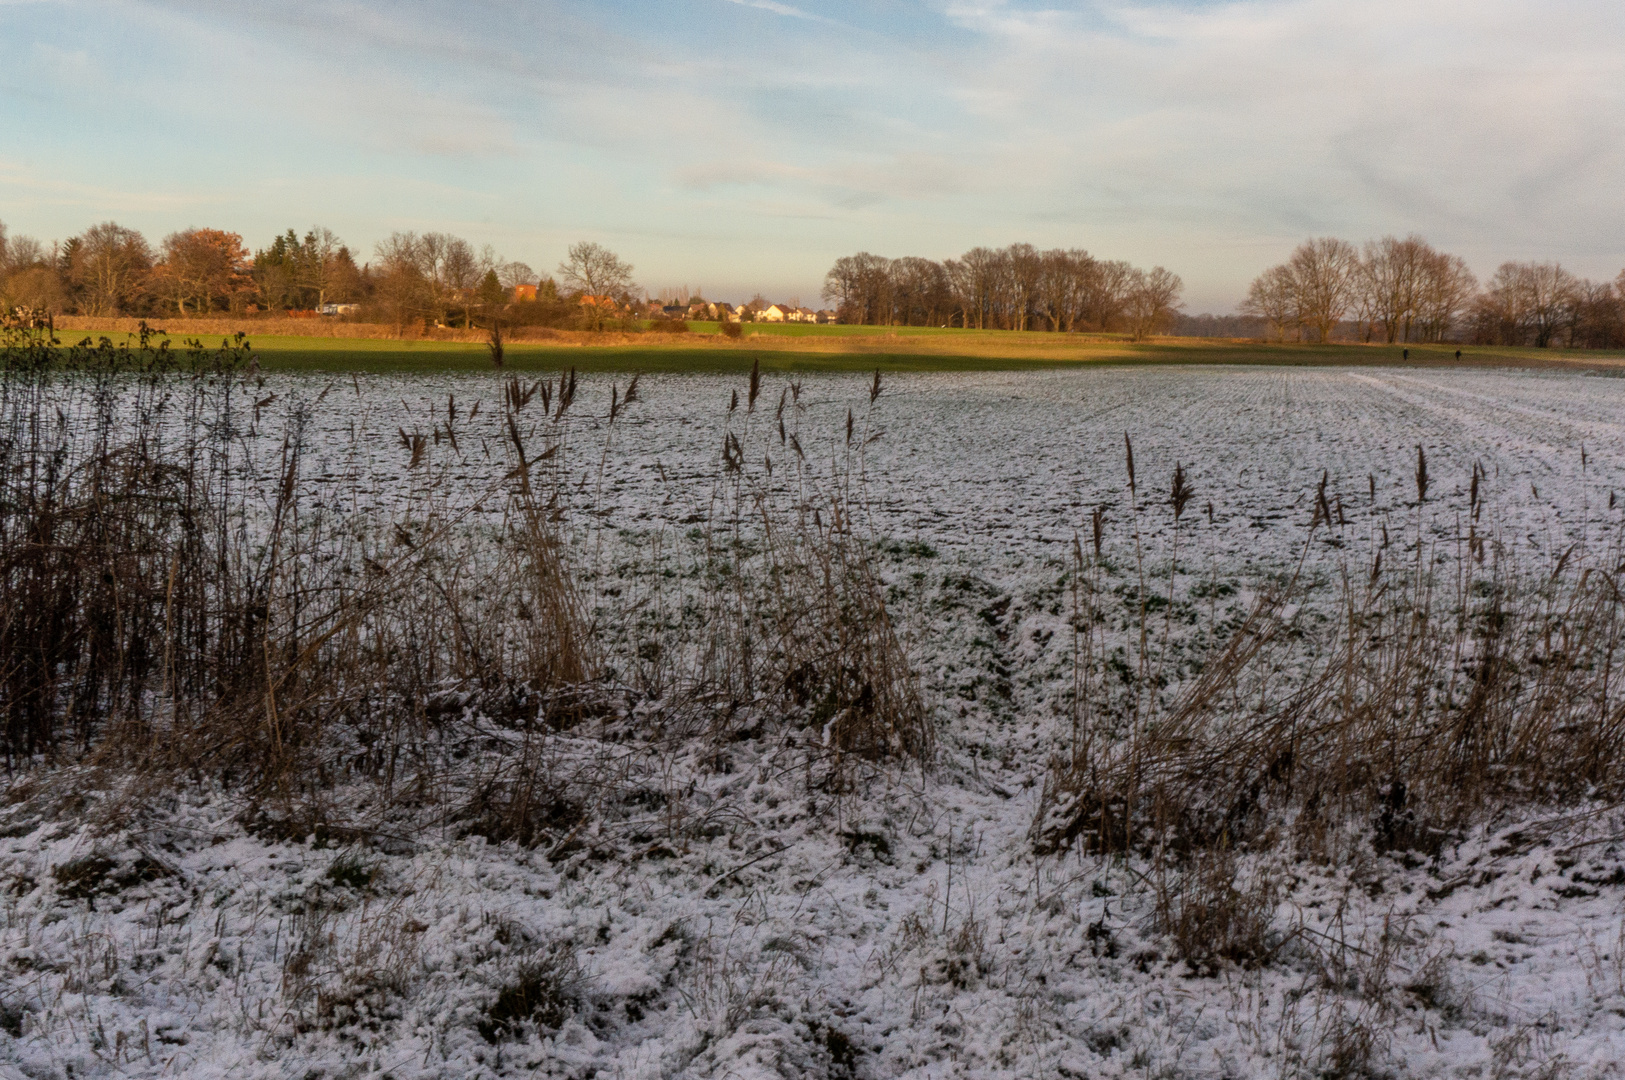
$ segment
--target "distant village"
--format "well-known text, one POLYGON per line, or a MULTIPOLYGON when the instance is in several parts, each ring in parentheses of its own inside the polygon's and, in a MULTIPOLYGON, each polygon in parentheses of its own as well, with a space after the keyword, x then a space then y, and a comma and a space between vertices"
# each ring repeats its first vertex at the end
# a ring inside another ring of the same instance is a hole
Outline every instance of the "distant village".
MULTIPOLYGON (((790 304, 768 303, 759 299, 738 306, 723 302, 712 302, 697 298, 684 302, 673 302, 652 298, 640 304, 630 305, 635 315, 642 318, 688 321, 832 324, 839 321, 837 312, 829 309, 815 310, 790 304)), ((511 301, 519 303, 538 300, 538 286, 534 284, 517 284, 512 291, 511 301)), ((582 296, 581 303, 614 304, 609 298, 582 296)), ((331 314, 344 314, 336 310, 331 314)))
POLYGON ((757 303, 736 306, 723 302, 696 301, 686 305, 661 303, 657 300, 650 300, 646 306, 646 317, 702 321, 825 324, 838 322, 837 313, 832 310, 815 310, 786 304, 763 304, 757 303))

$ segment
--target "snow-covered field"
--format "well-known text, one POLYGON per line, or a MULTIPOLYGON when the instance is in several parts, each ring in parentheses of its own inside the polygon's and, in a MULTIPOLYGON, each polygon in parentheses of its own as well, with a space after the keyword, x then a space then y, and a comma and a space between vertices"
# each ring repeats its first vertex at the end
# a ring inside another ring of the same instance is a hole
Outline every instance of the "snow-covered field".
MULTIPOLYGON (((1483 468, 1484 526, 1525 570, 1610 557, 1625 513, 1625 380, 1509 371, 1168 368, 890 377, 872 407, 867 379, 806 375, 788 420, 814 469, 846 455, 849 409, 861 455, 864 526, 881 542, 880 571, 940 736, 933 769, 890 767, 845 794, 814 792, 766 736, 714 749, 608 745, 582 730, 560 738, 562 754, 614 756, 647 800, 590 828, 558 855, 430 830, 334 846, 249 831, 241 795, 225 790, 91 792, 82 800, 15 799, 0 826, 0 1075, 767 1077, 1026 1076, 1613 1076, 1625 1065, 1625 809, 1606 804, 1510 808, 1451 838, 1436 858, 1376 853, 1353 821, 1340 859, 1313 863, 1258 850, 1240 856, 1246 881, 1267 883, 1273 957, 1260 968, 1197 972, 1177 958, 1154 920, 1159 871, 1141 858, 1035 857, 1028 838, 1050 757, 1065 743, 1072 649, 1064 581, 1101 508, 1107 592, 1147 574, 1166 591, 1175 529, 1167 491, 1177 462, 1196 490, 1179 528, 1180 586, 1215 626, 1242 608, 1260 580, 1305 559, 1312 573, 1366 572, 1385 532, 1426 536, 1432 552, 1460 552, 1473 466, 1483 468), (1338 523, 1309 534, 1322 474, 1338 523), (1427 502, 1416 506, 1417 446, 1432 478, 1427 502), (1128 492, 1124 434, 1132 440, 1138 492, 1128 492)), ((602 624, 641 594, 656 537, 667 550, 710 518, 726 430, 741 434, 750 469, 789 475, 775 412, 787 382, 769 377, 752 413, 741 378, 661 376, 641 380, 638 401, 609 425, 610 379, 584 379, 570 434, 571 528, 582 587, 602 624)), ((270 475, 284 407, 306 404, 314 449, 305 473, 331 505, 387 520, 412 482, 400 436, 483 410, 426 452, 463 504, 505 474, 495 378, 267 379, 261 441, 270 475)), ((1184 657, 1204 645, 1200 632, 1175 628, 1184 657)))

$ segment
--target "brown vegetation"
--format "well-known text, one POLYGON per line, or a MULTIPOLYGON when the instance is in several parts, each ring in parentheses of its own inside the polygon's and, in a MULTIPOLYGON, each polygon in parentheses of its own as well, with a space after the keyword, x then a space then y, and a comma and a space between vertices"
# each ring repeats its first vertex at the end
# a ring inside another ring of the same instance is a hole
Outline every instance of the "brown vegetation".
POLYGON ((507 326, 560 329, 626 329, 632 288, 629 266, 595 243, 576 244, 560 268, 567 290, 522 263, 504 260, 489 246, 478 252, 464 239, 444 233, 397 232, 376 246, 374 261, 359 266, 354 254, 329 230, 316 226, 301 236, 291 229, 251 256, 238 233, 197 227, 170 234, 156 250, 139 232, 109 221, 50 248, 28 237, 9 237, 0 222, 0 310, 98 319, 156 317, 204 320, 225 315, 287 317, 343 316, 395 327, 395 336, 428 335, 448 325, 471 331, 477 322, 500 318, 507 326), (577 300, 585 294, 609 303, 586 309, 577 300))
MULTIPOLYGON (((308 472, 307 407, 287 402, 275 461, 252 461, 241 435, 271 425, 277 397, 245 373, 246 345, 176 354, 156 338, 132 347, 55 347, 41 334, 11 329, 0 396, 0 740, 10 770, 72 762, 179 783, 207 775, 242 789, 261 807, 256 827, 350 834, 394 817, 426 814, 465 832, 555 848, 620 795, 639 759, 589 741, 566 751, 554 736, 609 725, 614 739, 625 738, 630 697, 663 701, 644 729, 710 732, 724 743, 739 724, 787 726, 815 785, 840 787, 857 764, 929 758, 933 735, 844 488, 801 484, 812 500, 787 502, 737 457, 743 434, 731 434, 719 483, 719 517, 701 541, 707 614, 696 638, 656 638, 644 668, 606 682, 602 657, 605 630, 589 622, 574 584, 567 521, 566 426, 578 396, 573 372, 555 382, 507 382, 501 412, 482 421, 450 399, 431 431, 401 427, 398 447, 407 481, 389 521, 361 520, 328 507, 308 472), (503 444, 511 467, 499 482, 467 499, 450 497, 462 446, 503 444)), ((639 399, 636 382, 612 395, 610 422, 639 399)), ((743 412, 755 412, 759 379, 743 412)))
MULTIPOLYGON (((252 316, 221 318, 192 318, 172 324, 189 336, 229 338, 241 330, 259 337, 306 336, 366 340, 414 340, 481 343, 488 341, 489 331, 480 327, 402 326, 338 319, 292 318, 267 314, 252 316)), ((143 324, 166 325, 168 321, 127 318, 106 318, 66 315, 55 317, 53 323, 59 334, 137 334, 143 324)), ((540 326, 505 326, 504 335, 507 340, 568 341, 582 338, 581 334, 540 326)))
MULTIPOLYGON (((1562 802, 1621 790, 1625 707, 1609 674, 1625 655, 1625 602, 1615 580, 1616 551, 1597 555, 1572 547, 1553 567, 1523 567, 1506 553, 1484 508, 1475 472, 1461 536, 1447 545, 1429 538, 1419 525, 1383 537, 1364 558, 1349 557, 1336 581, 1335 621, 1308 641, 1297 620, 1298 604, 1311 584, 1299 573, 1270 587, 1175 699, 1161 705, 1144 678, 1159 657, 1142 633, 1137 677, 1127 696, 1113 695, 1099 647, 1088 568, 1080 548, 1075 621, 1080 635, 1076 741, 1053 766, 1031 834, 1036 851, 1163 852, 1183 859, 1194 852, 1284 848, 1322 858, 1342 843, 1347 821, 1367 821, 1379 851, 1435 851, 1444 838, 1491 807, 1528 802, 1562 802)), ((1304 550, 1339 519, 1322 485, 1304 550)), ((1416 507, 1428 497, 1427 460, 1417 452, 1416 507)))

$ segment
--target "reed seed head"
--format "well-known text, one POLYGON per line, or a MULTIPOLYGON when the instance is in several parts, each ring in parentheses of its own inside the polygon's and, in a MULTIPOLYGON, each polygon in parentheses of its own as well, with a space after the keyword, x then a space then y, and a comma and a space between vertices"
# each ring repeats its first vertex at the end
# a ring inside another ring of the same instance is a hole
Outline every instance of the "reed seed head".
POLYGON ((1194 494, 1194 490, 1187 481, 1185 472, 1181 463, 1176 462, 1176 467, 1172 482, 1169 501, 1173 508, 1176 525, 1178 523, 1187 504, 1194 494))

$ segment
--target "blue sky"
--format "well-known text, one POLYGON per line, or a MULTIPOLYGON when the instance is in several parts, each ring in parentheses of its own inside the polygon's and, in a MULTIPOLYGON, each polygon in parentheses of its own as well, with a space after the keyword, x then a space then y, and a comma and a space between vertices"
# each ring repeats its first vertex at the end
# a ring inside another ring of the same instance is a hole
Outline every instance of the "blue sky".
POLYGON ((142 229, 152 239, 191 225, 230 228, 258 247, 287 227, 329 226, 363 255, 393 229, 448 230, 549 271, 574 239, 598 239, 632 262, 644 287, 702 286, 711 297, 814 300, 828 264, 853 250, 947 258, 980 243, 1078 247, 1183 274, 1189 310, 1231 310, 1253 276, 1311 233, 1360 238, 1417 231, 1487 274, 1504 258, 1554 258, 1591 277, 1612 277, 1625 266, 1625 8, 1618 0, 1244 0, 1235 3, 739 0, 476 2, 0 2, 0 218, 15 232, 58 240, 106 218, 142 229))

